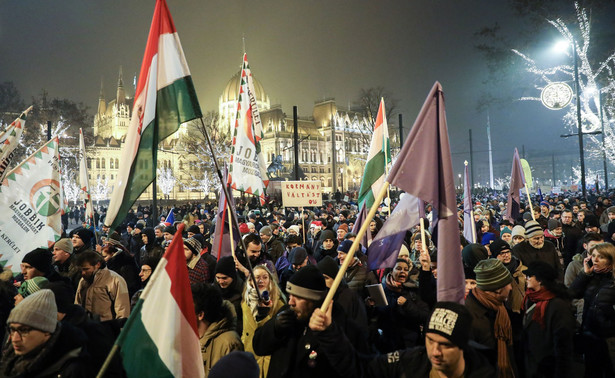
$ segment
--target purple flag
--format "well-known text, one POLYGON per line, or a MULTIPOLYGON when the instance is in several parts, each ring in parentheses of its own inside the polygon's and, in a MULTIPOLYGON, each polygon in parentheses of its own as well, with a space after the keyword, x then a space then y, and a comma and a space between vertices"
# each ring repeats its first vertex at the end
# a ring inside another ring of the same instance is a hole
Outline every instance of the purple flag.
POLYGON ((471 212, 473 209, 471 193, 471 187, 469 173, 469 169, 466 161, 465 169, 464 174, 464 229, 463 234, 467 241, 471 243, 476 243, 475 236, 474 236, 476 231, 475 229, 474 220, 471 212))
POLYGON ((506 216, 507 219, 514 223, 519 216, 520 212, 520 192, 524 187, 525 180, 523 171, 518 152, 519 151, 515 148, 513 157, 510 186, 508 196, 506 216))
POLYGON ((465 282, 460 250, 461 246, 457 213, 455 187, 447 128, 443 94, 440 83, 436 82, 431 90, 391 171, 387 180, 390 184, 396 186, 432 205, 438 222, 433 222, 437 228, 438 267, 437 294, 438 301, 451 301, 463 303, 465 282))
POLYGON ((409 194, 404 194, 396 207, 384 224, 370 245, 368 251, 368 265, 370 270, 374 270, 384 268, 392 268, 395 264, 400 249, 407 231, 419 223, 419 207, 422 202, 417 198, 409 194))
MULTIPOLYGON (((357 234, 365 220, 370 209, 363 205, 360 209, 359 214, 358 212, 357 217, 353 226, 352 233, 357 234)), ((364 234, 362 239, 360 241, 361 245, 367 248, 371 243, 371 234, 369 228, 364 234)))
MULTIPOLYGON (((232 224, 232 220, 229 219, 229 213, 227 209, 227 201, 223 190, 220 190, 220 197, 216 222, 212 245, 212 256, 215 256, 218 260, 223 257, 232 255, 229 229, 232 224)), ((239 230, 233 230, 233 246, 236 248, 240 242, 239 230)), ((235 212, 235 205, 232 196, 229 200, 232 211, 235 212)), ((228 177, 227 169, 225 166, 223 172, 223 177, 228 177)), ((230 195, 230 189, 227 185, 230 195)))

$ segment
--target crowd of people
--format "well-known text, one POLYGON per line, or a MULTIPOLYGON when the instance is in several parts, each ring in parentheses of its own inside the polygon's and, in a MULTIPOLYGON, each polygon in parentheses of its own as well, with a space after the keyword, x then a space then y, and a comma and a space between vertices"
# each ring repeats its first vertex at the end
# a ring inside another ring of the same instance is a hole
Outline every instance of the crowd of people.
MULTIPOLYGON (((112 231, 105 225, 97 229, 85 223, 69 231, 49 249, 38 248, 24 255, 18 276, 5 267, 0 277, 0 318, 8 327, 1 329, 0 377, 95 377, 178 228, 177 223, 184 222, 183 246, 194 304, 205 374, 210 377, 569 377, 614 377, 615 349, 615 210, 609 195, 591 194, 588 200, 572 192, 565 195, 551 195, 522 205, 517 219, 506 219, 505 196, 485 193, 473 198, 473 241, 463 237, 464 203, 459 197, 459 252, 465 275, 465 304, 436 301, 438 241, 430 235, 431 205, 426 207, 424 240, 418 227, 409 229, 393 265, 374 270, 368 268, 369 242, 350 257, 348 253, 357 235, 353 231, 358 212, 356 206, 337 199, 317 208, 283 208, 270 201, 265 208, 254 202, 239 201, 236 208, 243 245, 215 256, 211 252, 220 235, 214 235, 217 210, 215 204, 184 204, 171 209, 158 209, 156 220, 147 206, 131 210, 122 226, 112 231), (329 308, 320 307, 345 260, 351 260, 329 308), (175 224, 164 223, 169 211, 174 211, 175 224)), ((382 207, 369 225, 369 241, 377 235, 390 212, 382 207)), ((119 356, 115 356, 105 376, 125 376, 119 356)), ((77 209, 66 214, 71 219, 82 221, 82 213, 77 209)), ((97 216, 104 225, 104 210, 97 216)))

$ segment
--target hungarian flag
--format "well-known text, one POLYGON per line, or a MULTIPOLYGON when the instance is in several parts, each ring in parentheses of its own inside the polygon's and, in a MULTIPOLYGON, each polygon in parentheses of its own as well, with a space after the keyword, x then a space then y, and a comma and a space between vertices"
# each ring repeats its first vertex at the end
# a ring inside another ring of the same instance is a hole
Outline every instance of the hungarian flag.
POLYGON ((24 255, 36 248, 49 248, 59 239, 62 232, 61 216, 63 200, 60 181, 59 155, 58 136, 49 141, 7 174, 0 187, 0 211, 3 215, 0 219, 0 265, 11 269, 15 272, 20 272, 20 264, 24 255))
POLYGON ((268 182, 265 159, 261 149, 260 141, 263 137, 262 125, 257 106, 252 76, 246 55, 244 53, 237 107, 233 122, 234 128, 228 182, 232 189, 244 192, 258 197, 262 206, 265 202, 265 192, 268 182))
POLYGON ((2 134, 0 134, 0 182, 4 180, 6 172, 8 172, 8 167, 12 162, 14 153, 13 152, 19 143, 28 113, 33 108, 31 106, 22 113, 16 120, 12 122, 2 134))
POLYGON ((155 179, 157 147, 160 142, 178 130, 180 124, 202 116, 188 66, 172 19, 165 1, 157 0, 135 95, 132 118, 123 147, 120 169, 107 212, 106 224, 114 228, 120 224, 135 201, 155 179))
POLYGON ((80 156, 79 167, 79 181, 80 193, 84 201, 85 209, 85 216, 86 222, 90 224, 90 226, 94 227, 94 217, 93 206, 92 202, 87 168, 86 161, 86 156, 84 140, 82 130, 80 127, 79 146, 79 152, 80 156))
POLYGON ((188 273, 184 252, 182 234, 184 225, 180 224, 172 241, 158 265, 115 343, 120 349, 124 367, 128 377, 204 377, 204 368, 197 329, 196 315, 189 282, 188 273))
POLYGON ((369 151, 362 181, 358 197, 359 209, 365 206, 368 210, 372 205, 377 194, 384 183, 385 177, 386 167, 391 161, 389 139, 384 100, 382 98, 377 115, 369 151))

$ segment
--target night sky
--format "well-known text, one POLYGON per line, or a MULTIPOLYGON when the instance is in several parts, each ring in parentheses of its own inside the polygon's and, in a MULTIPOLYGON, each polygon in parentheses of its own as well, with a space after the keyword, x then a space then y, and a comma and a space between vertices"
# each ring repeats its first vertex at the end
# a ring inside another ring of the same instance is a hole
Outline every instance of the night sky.
MULTIPOLYGON (((473 128, 476 167, 487 165, 486 131, 487 111, 477 111, 478 98, 484 90, 487 67, 482 56, 475 48, 474 33, 483 26, 499 22, 511 38, 524 27, 512 14, 505 1, 436 1, 432 0, 396 1, 321 0, 299 1, 209 1, 167 0, 181 40, 203 111, 217 109, 219 96, 232 75, 239 70, 243 49, 243 37, 253 74, 262 84, 273 105, 281 103, 286 114, 292 114, 292 105, 298 105, 300 116, 310 116, 314 101, 333 96, 342 108, 356 99, 361 88, 384 86, 398 101, 398 112, 403 113, 406 136, 433 82, 439 80, 443 85, 455 172, 461 172, 463 160, 469 159, 468 129, 473 128)), ((102 76, 107 100, 114 96, 119 66, 123 66, 125 84, 132 87, 132 79, 140 67, 154 7, 155 1, 136 1, 29 0, 25 1, 1 1, 0 9, 0 81, 14 81, 24 98, 35 96, 44 88, 54 97, 68 98, 86 104, 95 110, 102 76)), ((509 174, 513 148, 525 146, 528 157, 579 150, 575 139, 564 141, 558 135, 569 132, 561 126, 561 112, 551 111, 534 102, 512 102, 489 111, 495 162, 507 167, 498 175, 509 174)), ((539 96, 528 78, 527 89, 514 95, 523 96, 539 96)), ((512 89, 503 87, 495 89, 504 93, 512 89)), ((535 38, 553 38, 553 34, 535 38)))

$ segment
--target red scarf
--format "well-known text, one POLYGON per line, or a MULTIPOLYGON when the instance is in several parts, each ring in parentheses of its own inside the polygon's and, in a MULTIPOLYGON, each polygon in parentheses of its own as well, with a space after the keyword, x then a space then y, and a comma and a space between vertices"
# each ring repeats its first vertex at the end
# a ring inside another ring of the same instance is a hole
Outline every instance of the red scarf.
POLYGON ((550 300, 556 296, 544 287, 537 291, 526 289, 526 294, 525 307, 527 307, 527 299, 536 304, 532 320, 537 322, 543 329, 545 328, 544 313, 545 315, 546 308, 550 300))

